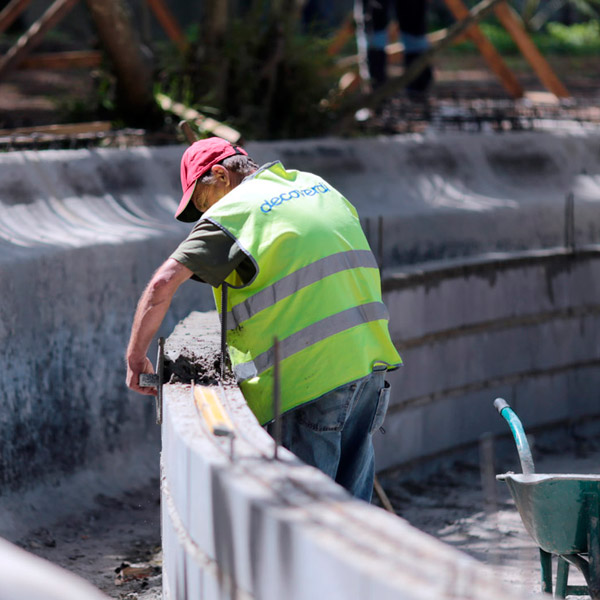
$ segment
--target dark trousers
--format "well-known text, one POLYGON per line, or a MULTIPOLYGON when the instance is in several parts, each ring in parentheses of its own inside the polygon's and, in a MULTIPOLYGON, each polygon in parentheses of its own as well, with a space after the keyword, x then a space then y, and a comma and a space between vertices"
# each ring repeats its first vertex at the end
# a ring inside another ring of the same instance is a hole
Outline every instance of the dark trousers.
POLYGON ((392 17, 392 8, 394 11, 401 31, 414 35, 424 35, 426 32, 426 24, 427 4, 426 0, 363 0, 363 7, 367 32, 385 30, 387 27, 392 17))
MULTIPOLYGON (((404 63, 407 68, 426 48, 426 42, 425 37, 427 29, 426 21, 427 17, 427 0, 355 0, 361 4, 364 17, 364 31, 367 41, 367 61, 372 87, 377 87, 386 81, 386 69, 387 63, 385 49, 385 44, 387 36, 386 30, 391 19, 395 16, 398 21, 400 30, 405 44, 404 63), (417 47, 411 47, 411 43, 417 43, 417 47)), ((409 84, 407 90, 415 92, 424 92, 429 85, 432 79, 432 70, 428 68, 409 84)))

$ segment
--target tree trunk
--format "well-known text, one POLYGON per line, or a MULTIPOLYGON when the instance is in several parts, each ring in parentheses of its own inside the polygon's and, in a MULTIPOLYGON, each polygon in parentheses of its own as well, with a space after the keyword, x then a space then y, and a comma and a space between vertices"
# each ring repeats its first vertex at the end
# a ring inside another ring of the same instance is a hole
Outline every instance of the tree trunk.
POLYGON ((102 45, 112 63, 117 81, 117 107, 127 122, 133 125, 145 126, 155 124, 158 114, 158 110, 153 97, 152 66, 144 58, 139 40, 131 24, 130 16, 121 0, 85 0, 89 9, 102 45))

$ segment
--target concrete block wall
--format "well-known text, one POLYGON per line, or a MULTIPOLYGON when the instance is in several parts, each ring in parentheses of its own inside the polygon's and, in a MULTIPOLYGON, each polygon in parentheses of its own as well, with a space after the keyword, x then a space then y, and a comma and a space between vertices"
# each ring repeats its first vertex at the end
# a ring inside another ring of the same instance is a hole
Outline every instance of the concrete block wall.
POLYGON ((516 411, 528 431, 561 423, 577 424, 585 418, 600 417, 600 342, 597 335, 600 325, 600 247, 591 247, 574 254, 562 250, 524 253, 478 259, 455 265, 426 266, 387 277, 384 282, 384 298, 391 315, 391 334, 406 364, 389 376, 392 386, 391 404, 385 424, 386 434, 376 436, 378 468, 383 469, 425 459, 467 444, 474 444, 483 433, 506 434, 508 429, 491 404, 496 397, 503 396, 516 411))
POLYGON ((273 441, 253 417, 236 387, 225 387, 220 393, 223 405, 232 419, 236 433, 233 455, 228 440, 212 435, 194 403, 190 384, 165 385, 161 484, 162 488, 163 593, 165 600, 203 599, 320 600, 381 600, 449 598, 502 599, 519 597, 495 578, 493 571, 458 551, 409 526, 405 521, 369 504, 354 499, 321 472, 304 464, 284 449, 279 449, 278 461, 273 459, 273 441))

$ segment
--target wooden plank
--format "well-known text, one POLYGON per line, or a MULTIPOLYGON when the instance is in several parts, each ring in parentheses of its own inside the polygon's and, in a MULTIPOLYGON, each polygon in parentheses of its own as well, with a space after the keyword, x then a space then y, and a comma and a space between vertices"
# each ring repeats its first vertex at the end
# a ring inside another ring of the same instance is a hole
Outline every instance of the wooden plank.
MULTIPOLYGON (((514 98, 521 98, 525 92, 516 77, 508 67, 493 45, 483 33, 478 25, 474 23, 466 32, 467 36, 471 39, 476 46, 489 67, 496 75, 507 92, 514 98)), ((445 0, 446 5, 458 21, 465 19, 469 15, 469 11, 462 0, 445 0)))
POLYGON ((392 504, 384 489, 381 485, 378 479, 377 475, 375 475, 374 480, 374 489, 382 504, 385 509, 389 512, 396 514, 392 504))
POLYGON ((46 53, 35 54, 24 59, 19 65, 18 69, 58 69, 81 68, 94 68, 100 66, 102 62, 102 53, 99 51, 70 51, 68 52, 46 53))
POLYGON ((11 0, 0 13, 0 33, 6 31, 25 9, 30 4, 31 0, 11 0))
POLYGON ((156 100, 163 110, 174 114, 185 121, 192 121, 200 130, 208 132, 235 144, 241 144, 241 133, 234 129, 214 119, 207 117, 194 109, 185 106, 184 104, 175 102, 170 98, 164 94, 158 93, 156 96, 156 100))
MULTIPOLYGON (((388 44, 385 49, 386 50, 387 58, 390 64, 398 64, 402 61, 404 54, 404 46, 402 42, 393 42, 395 43, 388 44)), ((428 43, 433 46, 443 40, 448 34, 448 29, 444 28, 427 34, 428 43)), ((466 33, 457 38, 451 43, 458 44, 464 41, 468 37, 466 33)))
POLYGON ((91 133, 98 133, 111 131, 112 125, 110 121, 96 121, 94 122, 69 124, 37 126, 0 130, 0 135, 5 136, 42 134, 53 135, 73 135, 91 133))
POLYGON ((154 14, 168 36, 177 46, 182 52, 185 51, 188 45, 184 34, 178 23, 165 3, 164 0, 147 0, 147 2, 154 14))
POLYGON ((78 0, 56 0, 36 22, 32 24, 28 31, 20 37, 18 41, 12 46, 0 62, 0 78, 5 75, 18 66, 31 51, 40 44, 46 32, 53 27, 77 4, 78 0))
POLYGON ((540 80, 547 89, 558 97, 570 97, 570 93, 557 77, 548 63, 533 42, 521 24, 518 17, 512 8, 506 2, 502 2, 495 6, 494 11, 498 19, 511 36, 519 48, 521 52, 536 73, 540 80))

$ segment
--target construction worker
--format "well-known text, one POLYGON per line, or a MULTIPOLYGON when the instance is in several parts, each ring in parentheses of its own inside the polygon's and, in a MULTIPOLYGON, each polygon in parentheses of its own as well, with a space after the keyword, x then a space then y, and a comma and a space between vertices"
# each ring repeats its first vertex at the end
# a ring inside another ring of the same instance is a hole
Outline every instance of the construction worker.
MULTIPOLYGON (((429 49, 429 44, 426 33, 427 0, 355 0, 355 12, 359 26, 357 34, 366 38, 367 62, 370 81, 373 88, 381 86, 387 79, 387 63, 386 46, 388 42, 387 28, 390 21, 392 5, 397 18, 401 37, 404 48, 404 65, 407 69, 418 57, 429 49)), ((407 85, 408 96, 417 97, 424 94, 431 84, 433 78, 432 69, 428 66, 423 72, 407 85)))
POLYGON ((143 394, 153 393, 139 386, 139 374, 154 372, 146 353, 180 284, 191 278, 213 285, 217 309, 226 323, 228 348, 232 369, 249 406, 262 426, 273 421, 274 338, 279 339, 282 444, 308 463, 322 470, 360 499, 371 500, 374 473, 372 433, 381 426, 388 405, 389 388, 384 373, 402 362, 389 337, 387 311, 381 299, 379 270, 361 228, 355 208, 337 191, 315 174, 285 169, 279 161, 259 167, 244 150, 217 137, 193 143, 184 153, 181 164, 181 182, 184 193, 175 217, 184 222, 198 221, 187 238, 155 273, 138 303, 127 353, 127 386, 143 394))

